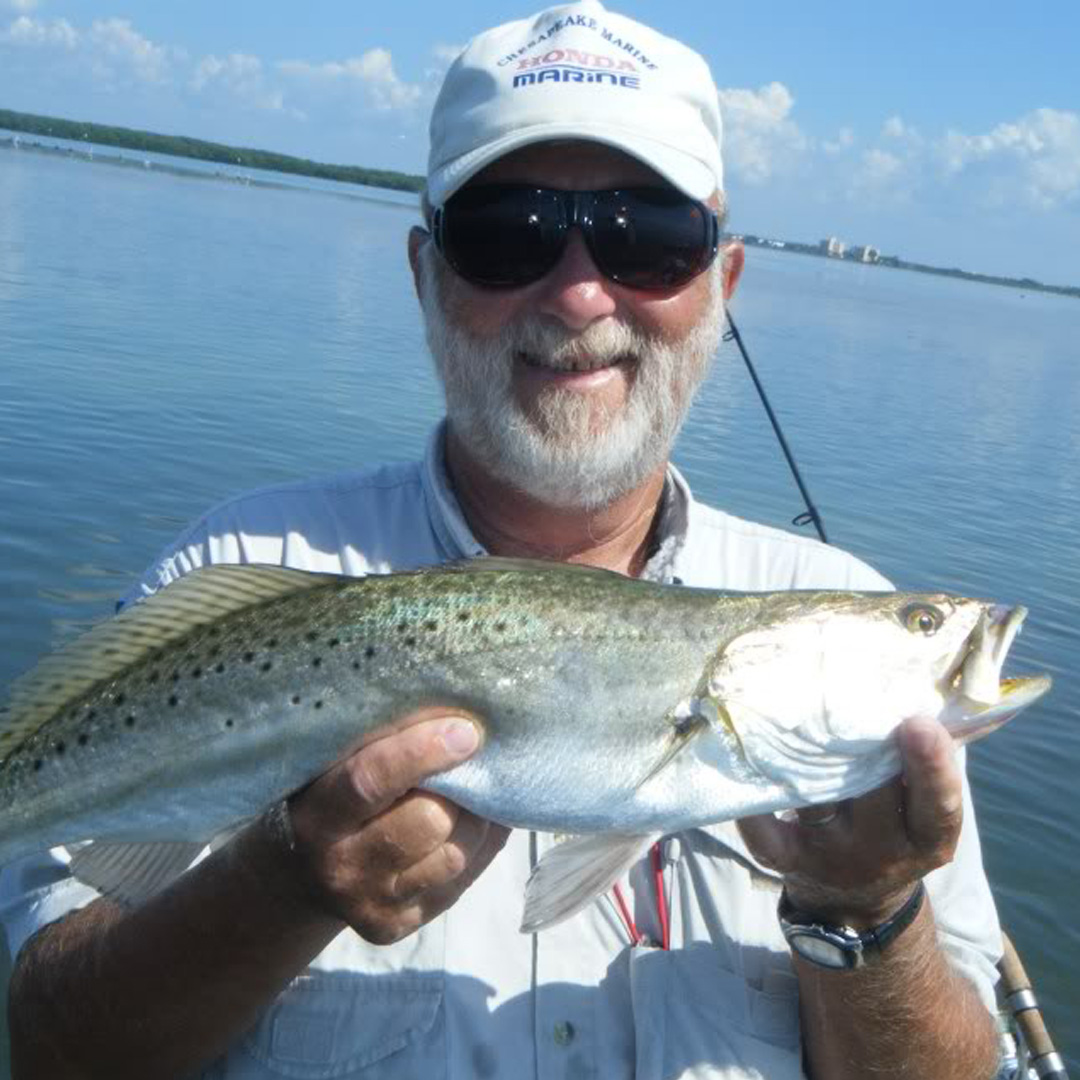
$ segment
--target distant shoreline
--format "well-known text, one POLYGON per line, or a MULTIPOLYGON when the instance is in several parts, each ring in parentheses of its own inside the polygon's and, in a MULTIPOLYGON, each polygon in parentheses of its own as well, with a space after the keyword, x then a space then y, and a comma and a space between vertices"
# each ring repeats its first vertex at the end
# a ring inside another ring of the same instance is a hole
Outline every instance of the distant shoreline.
MULTIPOLYGON (((224 166, 296 175, 398 191, 420 193, 425 185, 423 176, 393 171, 323 163, 269 151, 231 146, 187 137, 166 135, 119 127, 61 119, 0 109, 0 129, 29 134, 220 164, 224 166)), ((896 256, 881 256, 869 266, 899 269, 981 283, 1080 298, 1080 286, 1063 286, 1047 284, 1028 278, 1013 278, 906 261, 896 256)), ((745 234, 738 237, 746 244, 784 252, 836 259, 821 246, 745 234)), ((0 147, 11 146, 13 141, 0 136, 0 147)), ((262 186, 273 186, 272 181, 255 181, 262 186)))

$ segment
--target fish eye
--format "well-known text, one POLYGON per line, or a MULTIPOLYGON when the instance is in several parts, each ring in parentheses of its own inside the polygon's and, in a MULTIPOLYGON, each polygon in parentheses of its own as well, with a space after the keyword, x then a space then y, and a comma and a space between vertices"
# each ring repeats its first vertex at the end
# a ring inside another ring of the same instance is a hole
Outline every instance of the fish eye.
POLYGON ((938 608, 924 604, 913 604, 904 608, 900 613, 900 619, 909 631, 927 636, 931 636, 940 629, 944 621, 944 615, 938 608))

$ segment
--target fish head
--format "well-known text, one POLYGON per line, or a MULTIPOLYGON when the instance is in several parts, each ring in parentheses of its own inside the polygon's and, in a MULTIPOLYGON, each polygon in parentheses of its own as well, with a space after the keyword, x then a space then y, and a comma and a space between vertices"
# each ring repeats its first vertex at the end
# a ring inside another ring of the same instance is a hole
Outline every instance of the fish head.
POLYGON ((776 610, 753 628, 729 641, 717 656, 709 676, 708 693, 723 712, 749 763, 775 780, 795 784, 806 800, 851 796, 850 773, 867 773, 860 785, 865 791, 899 770, 899 758, 891 734, 908 717, 932 717, 943 723, 958 741, 969 741, 995 729, 1044 693, 1051 685, 1048 676, 1002 679, 1004 659, 1026 615, 1026 609, 942 594, 884 593, 796 593, 777 601, 776 610), (867 771, 868 758, 877 762, 867 771))

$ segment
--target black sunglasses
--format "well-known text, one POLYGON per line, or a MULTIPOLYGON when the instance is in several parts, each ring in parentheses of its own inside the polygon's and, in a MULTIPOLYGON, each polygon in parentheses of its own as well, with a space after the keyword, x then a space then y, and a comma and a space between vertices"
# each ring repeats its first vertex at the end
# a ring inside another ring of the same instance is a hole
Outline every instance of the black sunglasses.
POLYGON ((465 187, 434 212, 432 227, 437 248, 460 276, 479 286, 494 288, 520 287, 539 280, 556 266, 566 246, 570 227, 579 226, 593 261, 603 274, 621 285, 644 290, 664 290, 681 286, 710 266, 718 250, 720 225, 713 209, 668 187, 637 187, 595 191, 570 191, 519 184, 482 184, 465 187))

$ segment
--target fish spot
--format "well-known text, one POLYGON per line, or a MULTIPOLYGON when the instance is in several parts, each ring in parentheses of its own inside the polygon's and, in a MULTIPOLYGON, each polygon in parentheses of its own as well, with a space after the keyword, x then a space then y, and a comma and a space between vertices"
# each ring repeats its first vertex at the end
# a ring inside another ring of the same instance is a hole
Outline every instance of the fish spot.
POLYGON ((397 625, 397 631, 400 633, 404 633, 407 631, 408 627, 407 623, 402 622, 397 625))
POLYGON ((171 674, 170 678, 173 683, 178 683, 180 680, 180 675, 179 671, 175 671, 171 674))
POLYGON ((426 630, 431 632, 435 632, 438 630, 439 626, 438 622, 434 620, 427 620, 424 625, 426 630))
POLYGON ((216 657, 221 652, 220 645, 215 644, 209 649, 208 654, 211 657, 216 657))
POLYGON ((265 661, 261 666, 261 671, 266 672, 270 671, 272 667, 272 663, 269 661, 265 661))
POLYGON ((327 643, 327 645, 332 648, 340 645, 340 639, 336 637, 331 639, 327 643))
POLYGON ((55 748, 57 755, 63 755, 66 750, 66 745, 62 740, 56 744, 55 748))
POLYGON ((322 659, 319 657, 314 657, 312 660, 312 666, 316 668, 320 667, 322 663, 322 659))
POLYGON ((505 632, 507 628, 507 624, 502 621, 495 623, 494 628, 495 632, 505 632))
POLYGON ((33 766, 34 771, 40 771, 43 766, 43 762, 40 758, 34 761, 33 766))
POLYGON ((360 670, 361 666, 359 661, 354 660, 352 663, 353 670, 360 670))
POLYGON ((320 700, 316 700, 314 703, 314 708, 318 710, 323 707, 323 702, 320 700))
POLYGON ((178 705, 179 701, 178 697, 175 694, 170 696, 168 700, 168 704, 170 707, 174 707, 178 705))
POLYGON ((468 622, 471 618, 471 613, 463 610, 458 612, 456 617, 458 621, 463 623, 468 622))
POLYGON ((405 645, 408 647, 413 647, 417 644, 417 640, 415 636, 409 635, 405 640, 405 645))
POLYGON ((96 717, 96 710, 91 710, 87 713, 86 720, 88 722, 92 722, 96 717))
MULTIPOLYGON (((136 720, 135 716, 129 714, 125 719, 125 725, 130 728, 135 726, 136 720)), ((174 699, 170 699, 170 704, 172 704, 174 699)))
POLYGON ((219 628, 215 626, 211 626, 208 630, 208 636, 214 637, 218 636, 220 632, 219 628))
POLYGON ((275 638, 270 638, 266 643, 266 648, 273 649, 278 647, 278 640, 275 638))
POLYGON ((115 696, 114 703, 117 706, 123 705, 126 699, 124 693, 119 693, 115 696))
POLYGON ((305 640, 312 643, 316 641, 318 637, 317 633, 313 631, 310 631, 305 634, 305 640))
POLYGON ((191 676, 196 679, 200 678, 202 674, 202 670, 200 667, 196 667, 191 671, 191 676))
POLYGON ((253 662, 255 654, 250 651, 243 653, 243 659, 245 663, 249 663, 253 662))
POLYGON ((364 654, 367 659, 371 659, 376 655, 376 651, 375 647, 370 645, 365 648, 364 654))
POLYGON ((290 702, 294 705, 298 705, 300 703, 301 699, 299 695, 293 695, 290 702))
POLYGON ((82 733, 78 735, 77 741, 80 746, 86 746, 89 741, 89 735, 85 733, 82 733))
POLYGON ((225 671, 225 665, 222 663, 218 663, 215 668, 215 671, 220 674, 225 671))
POLYGON ((234 722, 231 718, 225 720, 225 728, 231 728, 234 726, 234 722))
POLYGON ((160 672, 156 671, 152 671, 149 675, 148 680, 151 683, 157 683, 160 679, 160 672))

